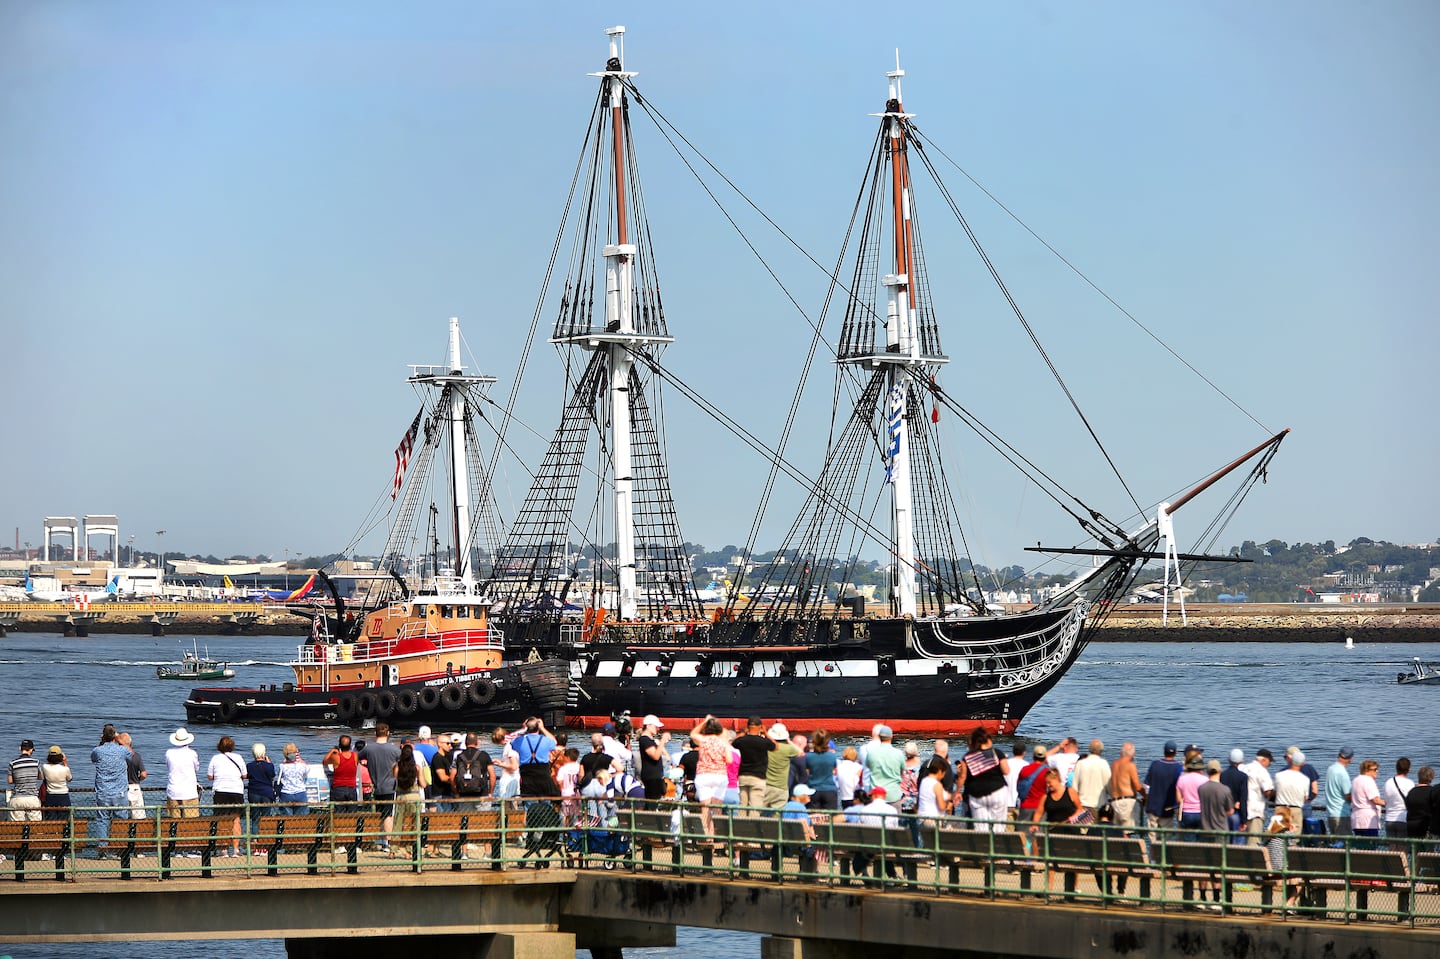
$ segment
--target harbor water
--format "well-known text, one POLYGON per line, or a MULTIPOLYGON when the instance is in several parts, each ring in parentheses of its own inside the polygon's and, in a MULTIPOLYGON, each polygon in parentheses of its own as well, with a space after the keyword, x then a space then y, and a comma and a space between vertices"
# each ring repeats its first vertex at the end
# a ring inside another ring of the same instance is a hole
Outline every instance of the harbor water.
MULTIPOLYGON (((1105 740, 1107 757, 1114 759, 1123 740, 1133 740, 1142 772, 1167 740, 1204 745, 1207 757, 1223 759, 1237 745, 1250 758, 1256 748, 1267 745, 1278 757, 1286 746, 1297 743, 1323 772, 1343 744, 1353 746, 1359 759, 1374 758, 1388 777, 1398 756, 1408 756, 1415 765, 1440 765, 1440 740, 1432 727, 1437 688, 1397 685, 1395 678, 1415 657, 1439 659, 1432 646, 1383 644, 1243 643, 1208 645, 1173 642, 1164 644, 1108 643, 1092 645, 1062 682, 1026 718, 1013 742, 1054 744, 1067 735, 1105 740)), ((191 638, 103 635, 83 639, 28 632, 0 638, 0 755, 13 758, 22 739, 34 739, 39 756, 54 743, 66 750, 79 787, 93 785, 89 753, 106 721, 128 732, 152 772, 146 786, 162 786, 168 734, 185 722, 183 703, 189 684, 157 680, 156 665, 176 662, 191 638)), ((0 951, 17 959, 79 959, 102 955, 119 959, 180 959, 193 956, 282 959, 283 941, 153 942, 58 945, 0 944, 0 951)), ((201 639, 215 658, 228 660, 237 668, 236 684, 282 683, 292 678, 286 662, 295 651, 295 637, 257 635, 201 639)), ((258 739, 277 757, 284 743, 294 740, 307 762, 317 763, 339 732, 334 728, 210 727, 193 728, 202 764, 208 761, 221 734, 232 734, 242 752, 258 739)), ((758 936, 733 932, 681 928, 676 948, 626 950, 626 956, 713 959, 758 955, 758 936)))

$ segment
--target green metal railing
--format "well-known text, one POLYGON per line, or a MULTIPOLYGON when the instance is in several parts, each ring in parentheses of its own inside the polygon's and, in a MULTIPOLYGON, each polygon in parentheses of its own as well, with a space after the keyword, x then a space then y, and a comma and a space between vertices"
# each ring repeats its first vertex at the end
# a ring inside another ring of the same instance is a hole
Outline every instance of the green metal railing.
POLYGON ((620 810, 610 821, 583 828, 560 821, 578 805, 550 800, 458 800, 396 819, 388 831, 374 803, 327 804, 293 816, 285 804, 212 807, 190 820, 148 806, 144 818, 126 819, 130 807, 73 806, 62 820, 46 823, 0 822, 0 879, 161 880, 178 876, 250 876, 547 867, 604 868, 718 879, 904 890, 912 894, 1029 897, 1103 907, 1179 909, 1345 921, 1387 920, 1416 925, 1440 925, 1440 843, 1422 840, 1287 835, 1253 837, 1241 834, 1103 825, 1051 827, 1008 822, 1000 832, 977 831, 974 821, 949 818, 919 823, 917 846, 909 817, 894 816, 886 827, 849 824, 840 814, 811 813, 811 835, 798 820, 779 818, 774 810, 724 808, 715 812, 708 831, 696 805, 670 803, 620 810), (89 839, 87 829, 102 808, 115 816, 101 835, 89 839))

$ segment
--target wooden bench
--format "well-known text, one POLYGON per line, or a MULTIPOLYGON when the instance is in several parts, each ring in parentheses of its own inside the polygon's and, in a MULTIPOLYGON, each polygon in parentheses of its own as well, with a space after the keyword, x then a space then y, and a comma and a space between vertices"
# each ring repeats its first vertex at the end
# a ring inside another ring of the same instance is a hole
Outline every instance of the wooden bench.
POLYGON ((325 813, 311 813, 303 815, 262 814, 259 818, 255 835, 251 837, 252 844, 265 846, 267 871, 268 876, 278 876, 280 856, 288 852, 303 852, 306 857, 307 875, 317 875, 319 854, 325 843, 329 842, 329 816, 325 813))
POLYGON ((842 883, 848 882, 851 875, 869 885, 885 881, 897 867, 907 881, 913 883, 917 881, 919 860, 926 857, 919 855, 908 828, 897 825, 882 826, 848 823, 837 818, 816 829, 820 842, 827 842, 839 862, 842 883))
POLYGON ((1218 881, 1220 888, 1220 901, 1223 911, 1230 912, 1233 906, 1233 887, 1236 882, 1250 883, 1260 888, 1262 910, 1273 908, 1273 893, 1277 877, 1270 863, 1267 849, 1261 846, 1177 841, 1166 843, 1160 848, 1165 868, 1182 883, 1182 898, 1187 902, 1194 902, 1194 883, 1198 880, 1218 881))
POLYGON ((811 878, 816 874, 815 841, 805 838, 803 824, 797 820, 774 817, 717 817, 714 821, 717 839, 729 842, 737 858, 736 865, 749 872, 752 853, 758 846, 769 863, 771 879, 781 877, 785 858, 792 856, 798 859, 800 873, 811 878))
POLYGON ((1022 834, 1013 831, 1001 832, 977 831, 970 829, 936 829, 930 826, 922 826, 923 849, 937 856, 937 864, 948 867, 948 884, 953 889, 959 887, 961 867, 977 867, 983 869, 985 886, 993 897, 996 890, 996 874, 999 867, 1007 866, 1019 872, 1021 890, 1030 890, 1033 871, 1022 834))
POLYGON ((1066 832, 1055 832, 1044 837, 1046 853, 1056 871, 1062 873, 1066 898, 1076 895, 1079 874, 1090 872, 1105 897, 1116 895, 1114 880, 1119 878, 1125 886, 1132 877, 1138 879, 1141 899, 1151 898, 1153 879, 1157 873, 1149 861, 1144 841, 1138 838, 1096 833, 1084 835, 1066 832))
POLYGON ((683 818, 680 836, 673 833, 673 810, 641 809, 632 809, 620 813, 621 826, 630 833, 631 847, 647 870, 654 870, 655 851, 667 848, 671 850, 671 865, 678 868, 683 866, 685 844, 683 818))
POLYGON ((1417 886, 1430 887, 1440 886, 1440 853, 1416 853, 1415 858, 1415 878, 1417 886))
MULTIPOLYGON (((461 871, 467 844, 488 845, 493 868, 500 869, 502 864, 501 827, 501 814, 498 809, 474 807, 461 811, 421 813, 419 830, 421 846, 449 844, 451 871, 461 871)), ((421 868, 421 858, 417 856, 413 869, 418 873, 421 868)))
POLYGON ((55 879, 62 882, 65 878, 65 864, 70 842, 69 822, 64 820, 44 821, 0 821, 0 851, 12 857, 15 864, 15 881, 25 881, 25 863, 47 853, 53 855, 55 864, 55 879))
POLYGON ((381 814, 369 808, 358 808, 346 805, 336 805, 330 809, 329 818, 332 847, 337 853, 343 849, 349 874, 359 874, 358 855, 363 844, 376 842, 383 838, 381 814))
POLYGON ((127 880, 133 878, 132 863, 136 854, 144 851, 155 852, 160 848, 160 820, 156 818, 134 819, 113 819, 109 821, 108 852, 118 853, 120 865, 120 878, 127 880))
POLYGON ((1398 896, 1397 919, 1409 916, 1413 884, 1406 865, 1405 857, 1401 852, 1379 850, 1294 847, 1288 851, 1287 870, 1302 882, 1301 908, 1316 910, 1322 917, 1327 911, 1326 893, 1329 889, 1340 888, 1348 894, 1353 893, 1357 918, 1369 914, 1369 894, 1377 888, 1394 891, 1398 896))
POLYGON ((201 877, 210 878, 212 874, 212 864, 218 847, 238 841, 233 832, 235 815, 184 818, 163 817, 157 820, 159 835, 161 859, 161 876, 166 877, 175 867, 172 862, 178 855, 199 851, 201 877))

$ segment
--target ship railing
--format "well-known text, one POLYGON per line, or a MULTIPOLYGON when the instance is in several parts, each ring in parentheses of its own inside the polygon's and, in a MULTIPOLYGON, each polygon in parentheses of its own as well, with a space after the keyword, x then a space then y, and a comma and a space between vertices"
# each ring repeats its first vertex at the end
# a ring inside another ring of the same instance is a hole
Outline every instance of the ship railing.
POLYGON ((430 641, 437 650, 481 650, 504 651, 504 632, 493 627, 469 630, 448 630, 442 633, 431 633, 424 630, 412 631, 403 630, 395 639, 369 641, 363 640, 353 643, 328 644, 317 642, 301 645, 297 651, 297 661, 302 664, 345 663, 360 663, 389 659, 402 655, 422 654, 430 651, 411 648, 403 651, 399 648, 402 641, 424 638, 430 641))
POLYGON ((884 888, 921 895, 1019 899, 1118 910, 1208 911, 1248 917, 1293 917, 1349 923, 1381 920, 1417 927, 1440 928, 1440 849, 1427 840, 1280 833, 1272 835, 1091 823, 988 822, 963 818, 874 813, 808 811, 809 827, 772 809, 702 806, 669 800, 620 806, 583 800, 527 797, 429 802, 419 797, 396 800, 392 830, 372 803, 249 803, 240 807, 197 803, 192 818, 182 818, 159 803, 99 805, 77 788, 73 806, 43 810, 44 822, 0 821, 0 880, 182 878, 192 877, 419 873, 428 870, 510 869, 544 861, 579 869, 620 867, 637 872, 846 889, 884 888))

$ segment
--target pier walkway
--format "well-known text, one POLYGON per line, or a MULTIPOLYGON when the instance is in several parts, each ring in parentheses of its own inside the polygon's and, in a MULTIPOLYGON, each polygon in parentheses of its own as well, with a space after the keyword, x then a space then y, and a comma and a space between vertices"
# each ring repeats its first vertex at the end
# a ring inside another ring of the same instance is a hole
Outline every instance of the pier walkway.
POLYGON ((847 957, 901 946, 906 956, 954 954, 1054 957, 1137 956, 1434 956, 1440 953, 1440 849, 1433 844, 1291 845, 1283 870, 1272 869, 1265 848, 1199 841, 1182 833, 1158 833, 1152 841, 1095 826, 1088 834, 977 833, 967 829, 924 830, 917 849, 907 829, 820 821, 813 841, 800 835, 800 823, 763 817, 717 815, 712 838, 693 812, 626 811, 612 828, 584 832, 526 824, 525 810, 513 801, 424 814, 409 835, 391 835, 394 858, 380 849, 379 817, 364 806, 289 817, 262 811, 246 852, 228 857, 234 818, 111 820, 104 859, 85 847, 86 820, 0 824, 0 942, 284 938, 291 956, 360 958, 392 948, 388 936, 445 936, 450 955, 569 957, 578 946, 614 957, 625 946, 670 944, 677 924, 760 932, 765 957, 847 957))

